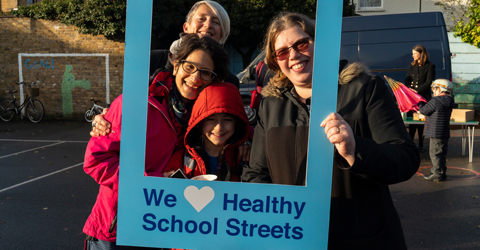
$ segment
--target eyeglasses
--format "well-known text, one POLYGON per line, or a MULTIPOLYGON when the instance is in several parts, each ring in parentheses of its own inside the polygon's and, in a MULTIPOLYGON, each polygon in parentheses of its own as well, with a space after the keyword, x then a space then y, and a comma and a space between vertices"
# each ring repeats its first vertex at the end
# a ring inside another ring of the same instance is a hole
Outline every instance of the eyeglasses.
POLYGON ((199 73, 201 78, 206 81, 213 81, 217 76, 218 75, 209 70, 205 69, 200 69, 191 62, 185 61, 187 60, 182 60, 181 63, 182 63, 182 67, 184 71, 190 74, 193 74, 198 71, 199 73))
POLYGON ((301 39, 296 42, 291 46, 286 48, 282 48, 277 50, 274 52, 274 56, 276 60, 281 61, 287 59, 290 55, 290 49, 294 49, 296 51, 300 53, 305 51, 309 49, 310 41, 310 37, 306 37, 306 38, 301 39))

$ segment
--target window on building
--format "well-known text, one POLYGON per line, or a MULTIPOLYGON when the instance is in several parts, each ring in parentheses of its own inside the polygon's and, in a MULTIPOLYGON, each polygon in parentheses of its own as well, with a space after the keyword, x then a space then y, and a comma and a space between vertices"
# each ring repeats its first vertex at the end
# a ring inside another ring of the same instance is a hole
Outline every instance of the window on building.
POLYGON ((32 4, 41 2, 41 0, 27 0, 27 5, 31 5, 32 4))
POLYGON ((365 11, 369 11, 369 10, 373 11, 378 10, 383 10, 383 0, 358 0, 358 10, 365 11))

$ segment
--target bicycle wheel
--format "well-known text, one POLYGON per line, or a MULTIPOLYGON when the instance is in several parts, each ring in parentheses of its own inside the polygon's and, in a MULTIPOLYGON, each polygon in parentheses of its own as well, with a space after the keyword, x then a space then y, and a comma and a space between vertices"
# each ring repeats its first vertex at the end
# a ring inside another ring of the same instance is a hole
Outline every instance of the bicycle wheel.
POLYGON ((95 110, 89 109, 86 111, 84 116, 86 121, 88 122, 92 122, 96 114, 97 114, 95 110))
POLYGON ((27 104, 26 109, 27 116, 31 122, 36 123, 40 122, 43 118, 44 114, 44 109, 43 105, 39 100, 33 99, 27 104))
POLYGON ((13 117, 14 119, 16 113, 15 111, 15 107, 12 101, 13 100, 9 98, 5 98, 0 101, 0 119, 7 122, 13 120, 13 117))

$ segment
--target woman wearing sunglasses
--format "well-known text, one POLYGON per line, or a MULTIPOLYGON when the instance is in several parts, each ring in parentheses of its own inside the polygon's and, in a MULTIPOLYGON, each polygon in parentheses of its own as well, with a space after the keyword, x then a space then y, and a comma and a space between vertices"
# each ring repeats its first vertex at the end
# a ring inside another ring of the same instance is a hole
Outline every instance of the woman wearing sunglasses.
MULTIPOLYGON (((203 89, 214 81, 222 81, 229 72, 229 55, 216 41, 209 37, 199 38, 197 34, 188 34, 183 37, 181 45, 174 57, 174 72, 162 72, 156 76, 149 88, 147 122, 145 169, 145 176, 163 176, 162 172, 170 158, 176 146, 181 145, 178 140, 183 140, 184 125, 188 121, 193 103, 203 89)), ((91 138, 86 149, 84 167, 85 172, 93 177, 100 185, 99 193, 95 204, 83 230, 87 234, 86 249, 117 249, 116 243, 116 214, 118 199, 118 181, 121 132, 122 95, 112 103, 110 111, 104 116, 112 125, 110 133, 105 136, 91 138)), ((120 249, 138 249, 125 247, 120 249)))
MULTIPOLYGON (((417 170, 419 165, 419 154, 404 125, 394 101, 385 84, 379 77, 372 77, 361 64, 353 63, 341 71, 339 78, 337 106, 337 113, 332 113, 320 124, 313 124, 314 128, 324 129, 327 139, 335 145, 330 214, 329 249, 407 249, 400 221, 390 195, 388 185, 408 180, 417 170)), ((255 131, 252 147, 250 164, 243 169, 242 181, 294 185, 306 185, 306 167, 312 83, 315 30, 314 23, 303 14, 285 13, 273 18, 265 39, 267 66, 276 73, 262 92, 264 98, 259 108, 258 115, 259 119, 255 131)), ((326 82, 315 82, 320 87, 326 82)), ((321 167, 313 164, 308 167, 321 167)))

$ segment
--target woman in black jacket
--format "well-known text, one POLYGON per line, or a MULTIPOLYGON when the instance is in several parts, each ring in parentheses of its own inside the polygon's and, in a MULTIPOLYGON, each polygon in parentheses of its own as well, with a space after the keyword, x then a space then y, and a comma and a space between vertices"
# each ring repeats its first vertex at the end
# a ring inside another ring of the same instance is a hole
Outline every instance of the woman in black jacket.
MULTIPOLYGON (((429 61, 429 55, 427 51, 423 45, 420 44, 413 47, 412 52, 413 61, 411 63, 408 70, 407 75, 404 81, 405 85, 423 97, 428 101, 432 98, 431 94, 430 87, 432 83, 435 78, 435 65, 429 61)), ((423 143, 424 137, 423 135, 424 125, 409 125, 409 132, 413 141, 416 132, 418 129, 419 143, 419 148, 421 152, 424 152, 423 143)))
MULTIPOLYGON (((391 198, 388 185, 408 180, 417 170, 420 162, 418 151, 406 130, 394 101, 383 81, 378 77, 372 77, 361 64, 353 63, 342 70, 339 79, 337 106, 337 113, 330 114, 322 123, 328 140, 335 145, 328 245, 329 249, 406 249, 401 223, 391 198)), ((276 73, 262 92, 265 98, 261 102, 258 113, 259 118, 255 131, 251 153, 250 165, 244 167, 242 181, 247 182, 269 183, 295 185, 305 185, 307 152, 312 84, 314 41, 315 30, 314 23, 304 15, 292 13, 285 13, 274 18, 266 35, 266 61, 269 68, 276 73)), ((322 81, 314 84, 327 84, 322 81)))

